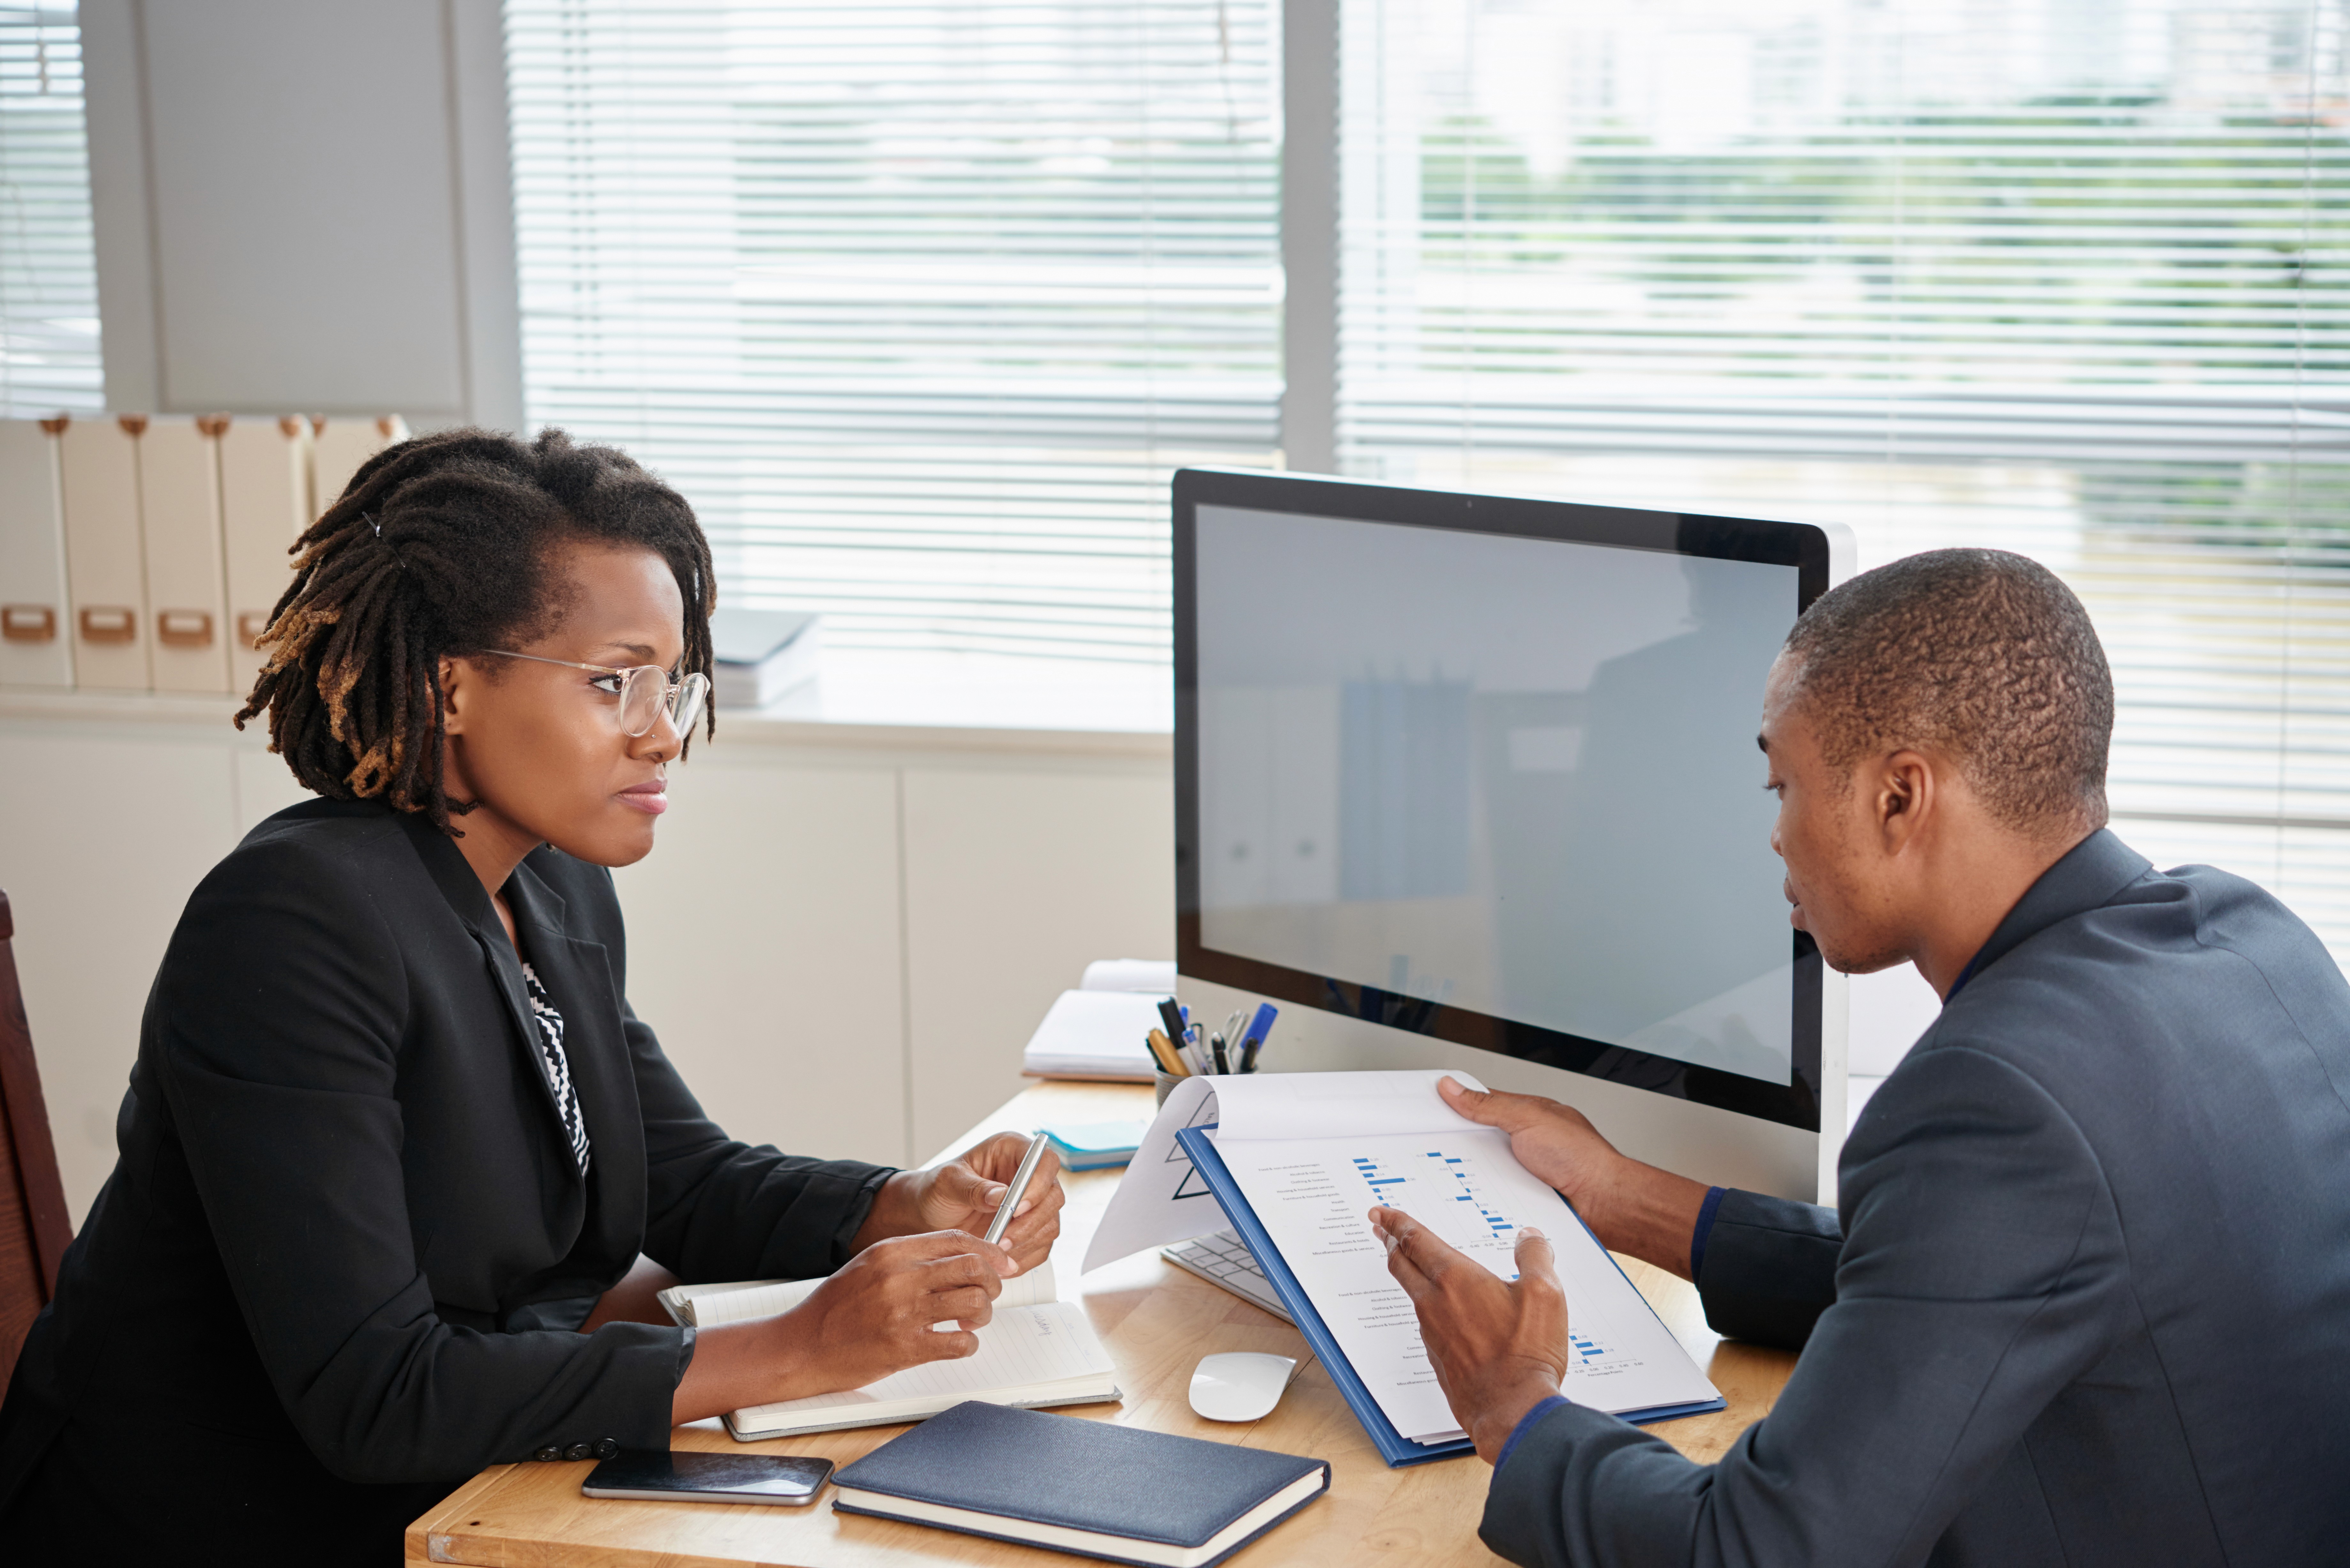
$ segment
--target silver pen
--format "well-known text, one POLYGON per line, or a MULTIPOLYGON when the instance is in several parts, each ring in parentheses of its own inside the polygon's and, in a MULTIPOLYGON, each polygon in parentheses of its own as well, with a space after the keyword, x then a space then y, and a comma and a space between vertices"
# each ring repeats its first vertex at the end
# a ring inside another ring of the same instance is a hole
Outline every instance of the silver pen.
POLYGON ((984 1240, 991 1244, 998 1244, 1008 1228, 1049 1143, 1049 1134, 1040 1130, 1033 1137, 988 1229, 984 1240))

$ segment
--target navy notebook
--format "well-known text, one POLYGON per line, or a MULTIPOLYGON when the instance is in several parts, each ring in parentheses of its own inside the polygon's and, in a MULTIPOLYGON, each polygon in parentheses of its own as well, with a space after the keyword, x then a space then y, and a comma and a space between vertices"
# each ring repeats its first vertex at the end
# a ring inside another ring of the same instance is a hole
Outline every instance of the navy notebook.
POLYGON ((837 1473, 834 1508, 1153 1568, 1209 1568, 1327 1490, 1331 1469, 1323 1461, 1054 1414, 971 1401, 943 1411, 837 1473))

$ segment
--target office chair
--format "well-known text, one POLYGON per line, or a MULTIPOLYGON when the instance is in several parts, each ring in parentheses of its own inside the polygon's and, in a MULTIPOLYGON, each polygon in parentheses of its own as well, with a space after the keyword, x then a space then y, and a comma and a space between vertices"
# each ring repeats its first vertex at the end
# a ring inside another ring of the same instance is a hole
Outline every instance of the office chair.
POLYGON ((0 890, 0 1386, 5 1386, 31 1323, 54 1293, 62 1254, 72 1234, 13 952, 13 916, 6 894, 0 890))

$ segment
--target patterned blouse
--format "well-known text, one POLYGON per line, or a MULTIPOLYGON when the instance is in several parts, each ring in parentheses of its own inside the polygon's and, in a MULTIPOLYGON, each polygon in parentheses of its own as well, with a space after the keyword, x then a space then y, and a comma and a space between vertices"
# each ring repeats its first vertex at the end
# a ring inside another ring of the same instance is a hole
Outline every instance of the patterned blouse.
POLYGON ((565 1022, 532 965, 525 961, 522 967, 531 1007, 539 1028, 540 1046, 551 1085, 561 1112, 563 1124, 581 1175, 587 1175, 590 1162, 589 1142, 564 1046, 565 1022))

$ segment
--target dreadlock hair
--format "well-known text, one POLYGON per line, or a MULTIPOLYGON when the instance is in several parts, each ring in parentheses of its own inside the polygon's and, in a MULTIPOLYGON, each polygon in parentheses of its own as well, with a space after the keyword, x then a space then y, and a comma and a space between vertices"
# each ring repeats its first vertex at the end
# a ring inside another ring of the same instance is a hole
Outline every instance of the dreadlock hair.
POLYGON ((294 544, 295 575, 257 643, 269 656, 235 724, 268 711, 271 742, 306 788, 336 799, 381 798, 398 810, 421 813, 451 837, 463 836, 450 821, 476 804, 449 799, 442 783, 446 738, 439 660, 515 645, 548 632, 564 614, 563 546, 581 542, 639 546, 660 556, 674 575, 683 600, 684 671, 711 672, 714 577, 710 546, 685 499, 616 448, 576 444, 560 430, 547 429, 527 444, 502 432, 469 428, 427 434, 387 448, 359 468, 338 498, 294 544))

